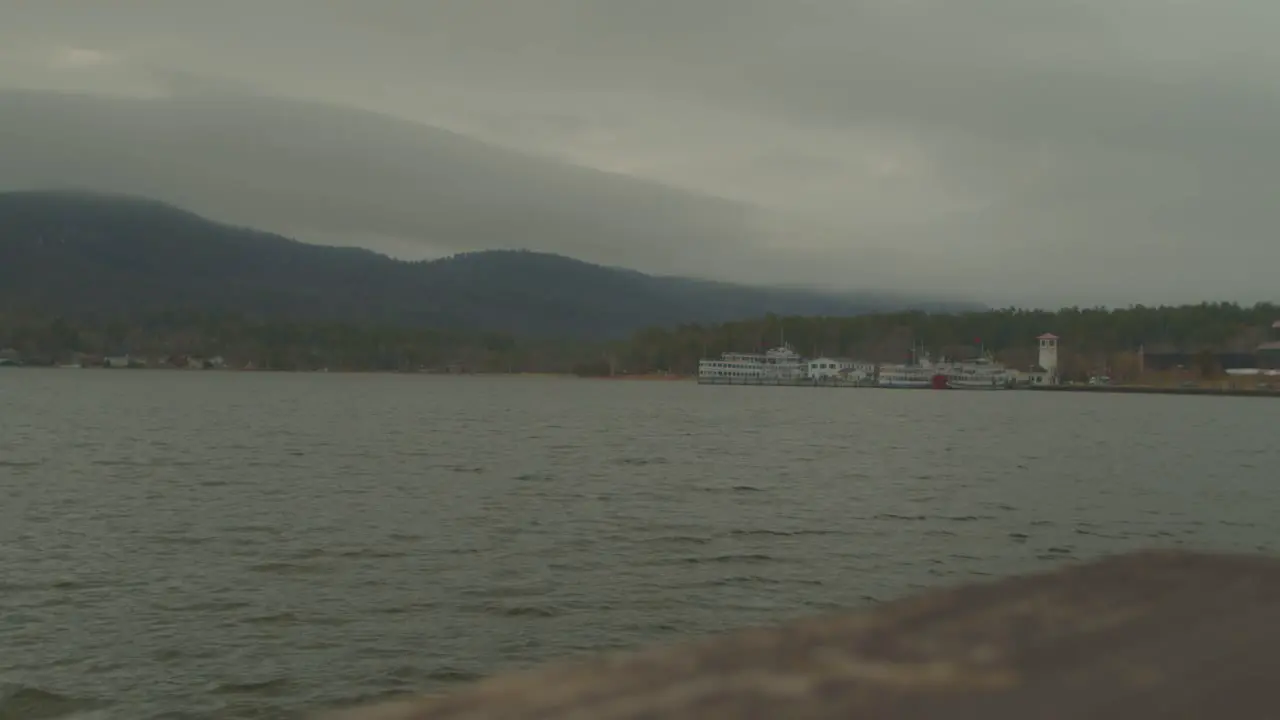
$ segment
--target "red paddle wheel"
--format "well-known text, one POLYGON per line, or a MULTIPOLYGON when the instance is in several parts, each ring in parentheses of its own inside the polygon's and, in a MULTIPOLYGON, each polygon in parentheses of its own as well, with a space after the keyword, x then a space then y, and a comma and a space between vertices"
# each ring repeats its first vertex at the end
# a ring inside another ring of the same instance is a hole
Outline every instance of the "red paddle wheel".
POLYGON ((937 390, 950 389, 949 383, 946 375, 942 374, 934 374, 931 379, 931 388, 937 390))

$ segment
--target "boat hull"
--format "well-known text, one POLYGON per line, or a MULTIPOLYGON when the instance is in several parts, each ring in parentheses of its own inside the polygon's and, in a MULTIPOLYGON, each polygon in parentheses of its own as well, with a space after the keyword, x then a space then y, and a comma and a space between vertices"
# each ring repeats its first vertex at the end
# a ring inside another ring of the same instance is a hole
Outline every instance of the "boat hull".
POLYGON ((1006 390, 1010 389, 1008 385, 998 384, 968 383, 959 383, 952 381, 947 384, 948 389, 958 390, 981 391, 987 391, 1006 390))

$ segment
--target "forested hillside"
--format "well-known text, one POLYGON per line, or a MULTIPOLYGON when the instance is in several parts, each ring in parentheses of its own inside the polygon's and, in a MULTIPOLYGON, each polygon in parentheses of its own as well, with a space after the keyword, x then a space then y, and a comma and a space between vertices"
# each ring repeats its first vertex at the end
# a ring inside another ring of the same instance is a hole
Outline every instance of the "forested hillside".
POLYGON ((404 262, 365 250, 311 245, 268 233, 226 226, 164 204, 132 198, 80 193, 27 192, 0 194, 0 309, 18 317, 134 322, 163 311, 235 314, 262 322, 339 323, 581 340, 619 339, 643 327, 746 319, 766 313, 846 315, 901 307, 954 307, 949 304, 880 296, 753 287, 681 278, 661 277, 587 263, 556 255, 519 251, 477 251, 429 262, 404 262))
POLYGON ((547 254, 518 251, 476 252, 428 262, 404 262, 364 250, 310 245, 271 234, 218 224, 170 206, 144 200, 90 194, 33 192, 0 194, 0 348, 36 364, 59 362, 72 355, 223 355, 234 364, 254 367, 410 370, 453 366, 482 371, 695 372, 698 359, 731 350, 756 350, 786 341, 802 352, 899 362, 918 344, 945 355, 970 353, 981 347, 1020 367, 1034 360, 1034 337, 1046 331, 1061 335, 1065 362, 1086 367, 1144 347, 1147 352, 1248 352, 1265 338, 1280 309, 1270 304, 1247 307, 1221 303, 1159 308, 971 311, 906 299, 752 287, 681 278, 658 277, 547 254))

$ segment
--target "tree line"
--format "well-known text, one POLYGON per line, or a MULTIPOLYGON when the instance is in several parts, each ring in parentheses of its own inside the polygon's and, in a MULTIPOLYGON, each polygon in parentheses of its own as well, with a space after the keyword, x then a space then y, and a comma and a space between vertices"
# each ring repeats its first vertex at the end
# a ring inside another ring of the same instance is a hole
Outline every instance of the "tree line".
POLYGON ((139 317, 107 318, 30 317, 0 314, 0 350, 18 356, 26 365, 52 365, 78 361, 93 364, 108 356, 127 356, 143 361, 159 362, 176 356, 209 358, 221 357, 229 367, 278 370, 506 372, 511 371, 563 372, 579 359, 572 348, 545 341, 518 341, 505 334, 428 329, 391 324, 316 322, 255 318, 234 312, 192 311, 167 311, 139 317))
POLYGON ((1205 354, 1250 351, 1267 339, 1271 324, 1280 318, 1280 307, 1274 304, 1204 303, 1180 306, 1038 310, 1007 309, 960 313, 893 312, 842 317, 769 316, 733 322, 645 329, 619 342, 570 341, 551 338, 525 338, 499 333, 433 329, 391 324, 289 321, 229 312, 175 310, 121 317, 42 317, 0 310, 0 350, 20 356, 26 364, 60 364, 78 356, 128 355, 155 358, 176 355, 224 357, 229 365, 284 370, 448 370, 478 372, 575 372, 582 375, 655 373, 693 374, 700 359, 732 351, 757 351, 786 342, 802 354, 849 357, 878 362, 902 362, 920 345, 937 355, 959 356, 985 350, 1014 366, 1027 367, 1036 361, 1036 336, 1049 331, 1060 336, 1064 367, 1122 363, 1137 352, 1205 354))
POLYGON ((614 344, 602 358, 593 359, 583 371, 601 372, 606 365, 629 372, 695 373, 699 359, 733 351, 757 351, 786 342, 803 355, 847 357, 876 362, 903 362, 911 357, 913 349, 923 346, 935 355, 958 357, 986 351, 1014 367, 1029 367, 1037 360, 1037 336, 1048 332, 1060 336, 1060 358, 1068 371, 1082 373, 1138 353, 1157 354, 1249 353, 1268 337, 1272 323, 1280 319, 1280 306, 1268 302, 1249 306, 1232 303, 1203 303, 1194 305, 1150 307, 1140 306, 1119 309, 1070 307, 1054 311, 1009 308, 979 312, 953 313, 898 312, 841 317, 767 317, 712 325, 690 325, 641 331, 625 342, 614 344))

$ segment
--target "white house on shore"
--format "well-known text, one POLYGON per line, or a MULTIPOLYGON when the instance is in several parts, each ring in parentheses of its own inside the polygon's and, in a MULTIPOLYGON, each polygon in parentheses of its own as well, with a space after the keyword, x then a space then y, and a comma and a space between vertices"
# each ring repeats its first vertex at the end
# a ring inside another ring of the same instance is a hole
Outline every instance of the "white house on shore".
POLYGON ((1018 384, 1033 385, 1055 385, 1059 383, 1059 373, 1058 350, 1060 338, 1052 333, 1045 333, 1036 338, 1038 346, 1037 365, 1026 372, 1017 372, 1014 379, 1018 384))
POLYGON ((1028 386, 1057 385, 1060 381, 1058 367, 1058 348, 1060 337, 1049 333, 1036 337, 1038 347, 1037 364, 1033 367, 1026 371, 1011 369, 1009 371, 1015 385, 1028 386))
POLYGON ((847 358, 839 358, 819 357, 806 361, 805 373, 808 378, 816 382, 859 382, 869 380, 874 377, 876 369, 874 363, 862 362, 847 358))

